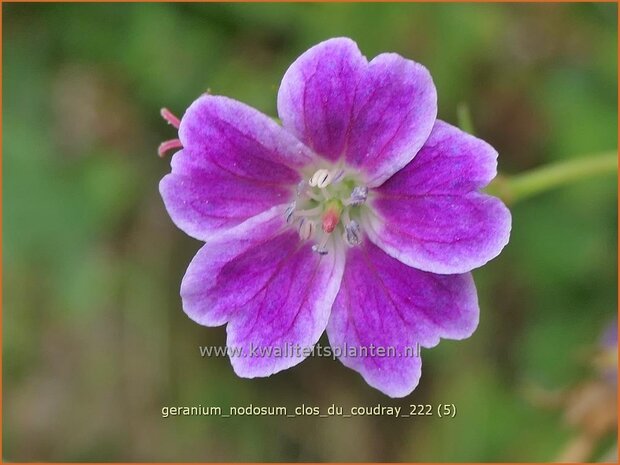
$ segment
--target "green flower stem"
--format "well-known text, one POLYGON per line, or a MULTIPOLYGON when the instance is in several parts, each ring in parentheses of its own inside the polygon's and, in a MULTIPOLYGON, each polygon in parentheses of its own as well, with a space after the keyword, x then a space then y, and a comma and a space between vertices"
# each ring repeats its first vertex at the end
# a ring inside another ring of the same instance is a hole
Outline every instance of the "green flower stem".
POLYGON ((506 204, 512 204, 540 193, 584 179, 602 174, 617 173, 618 165, 618 152, 606 152, 600 154, 583 157, 555 163, 536 168, 523 173, 511 176, 499 175, 487 186, 486 193, 500 197, 506 204))

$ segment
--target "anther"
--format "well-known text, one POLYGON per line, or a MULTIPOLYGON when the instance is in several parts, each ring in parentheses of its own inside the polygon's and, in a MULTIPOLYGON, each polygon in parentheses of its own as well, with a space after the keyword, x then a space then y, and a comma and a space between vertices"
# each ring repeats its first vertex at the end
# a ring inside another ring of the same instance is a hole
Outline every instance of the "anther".
POLYGON ((368 195, 368 188, 365 186, 356 186, 351 193, 350 197, 346 202, 347 205, 359 205, 363 204, 366 200, 368 195))
POLYGON ((330 237, 328 234, 325 234, 320 244, 314 244, 312 247, 312 251, 319 254, 320 255, 324 255, 328 254, 327 245, 327 243, 330 237))
POLYGON ((349 246, 358 246, 361 242, 361 230, 359 224, 355 220, 351 220, 345 227, 345 231, 343 234, 343 238, 349 246))
POLYGON ((326 169, 318 169, 309 180, 309 186, 323 188, 329 185, 331 181, 332 176, 330 172, 326 169))
POLYGON ((309 186, 308 182, 309 181, 303 180, 299 182, 297 186, 296 191, 297 196, 305 195, 307 191, 309 186))
POLYGON ((336 172, 331 181, 332 185, 333 184, 340 182, 343 179, 345 171, 341 169, 337 171, 336 172))
POLYGON ((285 211, 285 216, 286 222, 290 224, 291 223, 293 219, 293 215, 295 211, 296 206, 296 202, 291 202, 293 203, 289 205, 285 211))
POLYGON ((162 108, 160 111, 161 116, 165 120, 170 124, 177 129, 179 128, 180 124, 180 122, 179 118, 174 115, 171 111, 166 108, 162 108))
POLYGON ((312 251, 319 254, 320 255, 327 255, 328 253, 327 249, 326 248, 322 248, 318 245, 316 244, 312 246, 312 251))
POLYGON ((303 219, 299 227, 299 236, 301 240, 306 240, 310 239, 313 235, 316 229, 316 225, 314 221, 303 219))

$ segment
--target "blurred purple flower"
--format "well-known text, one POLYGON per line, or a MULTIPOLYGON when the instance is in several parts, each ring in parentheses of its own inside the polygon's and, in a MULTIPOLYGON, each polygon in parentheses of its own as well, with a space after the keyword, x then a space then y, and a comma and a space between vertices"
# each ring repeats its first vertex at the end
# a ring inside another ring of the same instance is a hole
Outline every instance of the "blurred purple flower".
POLYGON ((160 152, 182 146, 172 159, 172 172, 163 178, 159 188, 173 222, 189 235, 206 243, 190 264, 180 288, 185 313, 201 325, 212 326, 227 324, 228 346, 242 348, 245 356, 230 357, 235 373, 246 378, 268 376, 300 363, 308 353, 289 356, 251 356, 256 348, 312 347, 326 329, 333 350, 341 348, 341 363, 359 372, 370 385, 395 398, 407 395, 417 386, 421 372, 421 358, 403 355, 413 346, 432 347, 442 338, 461 339, 469 337, 477 327, 479 311, 475 286, 470 271, 497 256, 509 240, 511 213, 500 200, 479 192, 495 177, 497 152, 487 143, 437 119, 437 92, 427 68, 393 53, 382 54, 368 62, 351 39, 339 38, 322 42, 301 55, 285 73, 278 94, 278 111, 283 127, 251 107, 222 96, 203 95, 188 108, 180 122, 164 111, 164 117, 179 129, 179 139, 162 144, 160 152), (383 357, 378 350, 367 352, 371 346, 385 349, 383 357))
POLYGON ((603 349, 615 349, 618 344, 618 325, 617 318, 616 318, 606 326, 603 332, 601 337, 600 344, 603 349))
POLYGON ((601 374, 604 379, 610 383, 617 384, 618 380, 618 322, 616 318, 606 326, 601 336, 599 353, 596 360, 601 374))

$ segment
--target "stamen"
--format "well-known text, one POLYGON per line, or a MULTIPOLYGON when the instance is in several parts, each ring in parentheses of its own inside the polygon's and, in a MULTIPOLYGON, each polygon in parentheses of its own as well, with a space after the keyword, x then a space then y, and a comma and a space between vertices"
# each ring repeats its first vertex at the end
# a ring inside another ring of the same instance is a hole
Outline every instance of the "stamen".
POLYGON ((286 222, 290 224, 292 221, 296 206, 296 202, 295 201, 290 205, 289 205, 285 211, 285 216, 286 222))
POLYGON ((327 246, 330 236, 327 234, 325 234, 323 239, 320 244, 316 244, 312 246, 312 250, 320 255, 325 255, 328 253, 327 246))
POLYGON ((346 225, 350 223, 351 221, 349 213, 349 209, 344 208, 342 215, 342 223, 346 225))
POLYGON ((328 251, 324 248, 322 248, 318 245, 316 244, 312 246, 312 251, 319 254, 320 255, 327 255, 328 253, 328 251))
POLYGON ((329 241, 333 237, 335 247, 341 240, 349 246, 359 245, 363 240, 361 224, 363 218, 355 207, 360 205, 367 201, 369 190, 365 185, 356 185, 353 177, 349 178, 346 171, 341 164, 332 169, 321 168, 316 170, 309 179, 299 182, 296 190, 297 200, 290 205, 286 212, 286 219, 289 224, 294 225, 301 241, 312 240, 314 244, 311 249, 317 253, 323 255, 327 254, 329 241), (356 220, 351 220, 351 215, 355 215, 356 220), (343 182, 342 186, 334 184, 343 182))
POLYGON ((319 202, 323 200, 320 196, 313 192, 307 180, 302 180, 297 186, 296 193, 298 198, 303 196, 319 202))
POLYGON ((343 238, 349 246, 358 246, 361 242, 361 231, 360 226, 355 220, 351 220, 345 227, 345 231, 343 234, 343 238))
POLYGON ((311 190, 308 190, 305 195, 309 198, 313 200, 319 202, 321 202, 325 199, 318 195, 311 190))
POLYGON ((159 145, 158 150, 158 154, 160 157, 164 157, 166 153, 167 152, 174 149, 181 148, 182 148, 182 144, 180 140, 178 139, 174 139, 163 142, 159 145))
POLYGON ((315 222, 310 220, 302 219, 299 229, 299 235, 301 240, 306 240, 310 239, 313 235, 315 230, 316 230, 316 226, 315 222))
POLYGON ((319 205, 315 207, 310 209, 304 210, 298 210, 294 212, 294 215, 298 217, 307 217, 316 215, 320 214, 323 210, 324 207, 321 205, 319 205))
POLYGON ((308 190, 309 185, 307 180, 303 180, 299 182, 297 186, 296 191, 297 196, 305 195, 309 189, 308 190))
POLYGON ((336 173, 333 178, 331 182, 333 183, 331 184, 335 184, 339 182, 343 179, 344 175, 344 170, 342 169, 338 169, 340 170, 335 170, 336 173))
POLYGON ((177 129, 178 129, 180 125, 180 121, 179 118, 174 115, 171 111, 166 108, 161 108, 160 113, 164 120, 165 120, 170 124, 177 129))
POLYGON ((345 200, 345 205, 359 205, 363 204, 366 200, 368 195, 368 187, 364 186, 356 186, 351 193, 350 197, 346 202, 345 200))
POLYGON ((321 188, 325 187, 331 183, 331 177, 330 172, 326 169, 318 169, 309 180, 309 185, 313 187, 317 187, 321 188))
POLYGON ((333 170, 321 169, 317 170, 309 180, 309 185, 313 187, 318 187, 322 189, 328 186, 333 183, 339 182, 342 178, 344 174, 344 170, 337 168, 333 170))

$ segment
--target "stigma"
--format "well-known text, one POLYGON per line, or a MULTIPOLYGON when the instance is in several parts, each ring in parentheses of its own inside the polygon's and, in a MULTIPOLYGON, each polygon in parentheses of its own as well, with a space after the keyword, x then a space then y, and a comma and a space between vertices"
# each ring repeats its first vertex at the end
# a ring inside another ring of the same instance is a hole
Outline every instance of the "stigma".
POLYGON ((355 177, 346 173, 344 169, 338 167, 333 169, 321 168, 298 184, 296 200, 288 206, 284 214, 287 223, 297 230, 300 240, 305 241, 313 241, 312 250, 318 254, 323 255, 327 254, 338 242, 342 242, 351 247, 359 245, 362 240, 362 233, 359 220, 368 195, 368 188, 356 181, 355 177))
MULTIPOLYGON (((169 151, 178 149, 183 148, 182 144, 179 138, 163 141, 158 148, 158 155, 163 158, 169 151)), ((174 115, 171 111, 166 108, 162 108, 160 111, 160 114, 164 120, 168 122, 173 127, 178 130, 180 125, 180 119, 174 115)))

